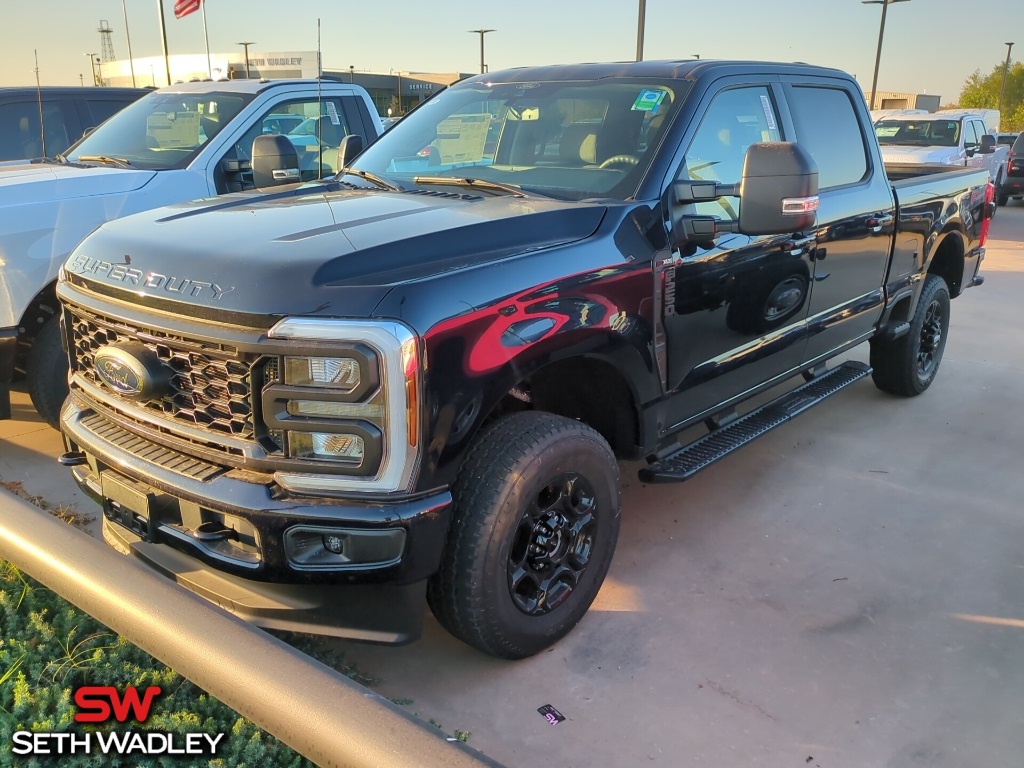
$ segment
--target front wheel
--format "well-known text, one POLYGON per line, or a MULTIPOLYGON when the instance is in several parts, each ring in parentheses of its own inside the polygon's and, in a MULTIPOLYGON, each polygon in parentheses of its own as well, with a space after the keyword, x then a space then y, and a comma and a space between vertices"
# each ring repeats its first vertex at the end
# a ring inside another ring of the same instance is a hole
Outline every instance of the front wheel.
POLYGON ((941 361, 948 333, 950 313, 950 298, 946 282, 938 275, 927 275, 909 331, 895 340, 872 339, 870 346, 870 361, 873 379, 878 388, 889 393, 906 396, 915 396, 926 390, 934 380, 941 361))
POLYGON ((58 315, 46 321, 33 341, 28 357, 26 373, 26 382, 32 403, 43 419, 55 429, 59 429, 60 410, 68 394, 68 374, 69 366, 67 353, 63 346, 58 315))
POLYGON ((519 659, 536 654, 565 636, 583 617, 596 596, 611 563, 620 524, 619 470, 609 445, 596 431, 577 421, 543 412, 523 412, 504 418, 487 429, 468 454, 453 489, 455 511, 440 571, 430 579, 427 601, 439 622, 453 635, 481 651, 500 658, 519 659))

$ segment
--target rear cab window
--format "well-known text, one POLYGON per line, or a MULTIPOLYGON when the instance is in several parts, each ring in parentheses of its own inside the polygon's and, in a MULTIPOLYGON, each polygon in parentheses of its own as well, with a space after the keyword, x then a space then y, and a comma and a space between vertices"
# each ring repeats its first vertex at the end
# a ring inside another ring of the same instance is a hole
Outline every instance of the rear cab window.
POLYGON ((819 178, 819 189, 823 190, 858 183, 868 178, 868 156, 864 137, 860 129, 861 124, 847 91, 838 87, 794 85, 787 94, 797 133, 798 142, 811 154, 818 166, 819 178))

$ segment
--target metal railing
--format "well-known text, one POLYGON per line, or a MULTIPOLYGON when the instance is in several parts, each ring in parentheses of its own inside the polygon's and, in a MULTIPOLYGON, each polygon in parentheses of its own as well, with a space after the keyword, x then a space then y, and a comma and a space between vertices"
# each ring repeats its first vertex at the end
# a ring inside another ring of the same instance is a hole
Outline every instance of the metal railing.
POLYGON ((447 741, 443 733, 350 679, 114 550, 0 489, 0 556, 118 633, 318 765, 357 768, 411 766, 456 768, 499 765, 462 743, 447 741))

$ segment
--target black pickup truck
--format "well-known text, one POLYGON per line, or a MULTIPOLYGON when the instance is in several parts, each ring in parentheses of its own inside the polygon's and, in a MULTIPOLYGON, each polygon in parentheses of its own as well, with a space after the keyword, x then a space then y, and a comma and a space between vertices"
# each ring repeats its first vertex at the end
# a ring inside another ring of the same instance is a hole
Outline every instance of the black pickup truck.
POLYGON ((104 506, 104 538, 207 598, 261 625, 396 643, 418 636, 425 598, 441 624, 462 640, 496 657, 519 658, 535 654, 568 633, 590 607, 610 565, 620 525, 619 459, 645 458, 644 482, 677 482, 869 373, 885 393, 921 394, 936 377, 949 328, 950 300, 977 283, 994 193, 986 171, 903 168, 894 182, 885 172, 859 85, 840 71, 796 64, 652 61, 517 69, 469 78, 422 104, 333 179, 171 206, 104 224, 66 261, 59 288, 71 365, 71 395, 61 412, 69 465, 80 485, 104 506), (825 363, 868 341, 871 363, 825 363), (755 409, 750 398, 792 380, 785 394, 755 409), (683 446, 678 435, 703 423, 707 434, 683 446))

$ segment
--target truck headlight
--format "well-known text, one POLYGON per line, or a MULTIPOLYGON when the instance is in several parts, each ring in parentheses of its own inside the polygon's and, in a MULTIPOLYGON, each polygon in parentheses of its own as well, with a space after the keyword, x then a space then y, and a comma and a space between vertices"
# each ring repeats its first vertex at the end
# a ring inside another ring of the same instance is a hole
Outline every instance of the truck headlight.
POLYGON ((266 424, 288 458, 310 462, 308 471, 280 470, 274 477, 286 489, 307 494, 331 495, 347 491, 383 493, 408 490, 418 462, 420 362, 419 340, 409 328, 395 321, 371 321, 289 318, 276 324, 267 336, 295 344, 295 355, 284 354, 273 365, 263 392, 263 413, 266 424))
POLYGON ((356 389, 361 381, 360 361, 354 358, 300 357, 285 357, 284 383, 293 385, 322 387, 335 389, 341 392, 350 392, 356 389))
POLYGON ((365 458, 366 450, 365 442, 362 437, 353 434, 309 433, 290 431, 288 435, 289 453, 292 457, 326 459, 345 462, 359 467, 365 458))

